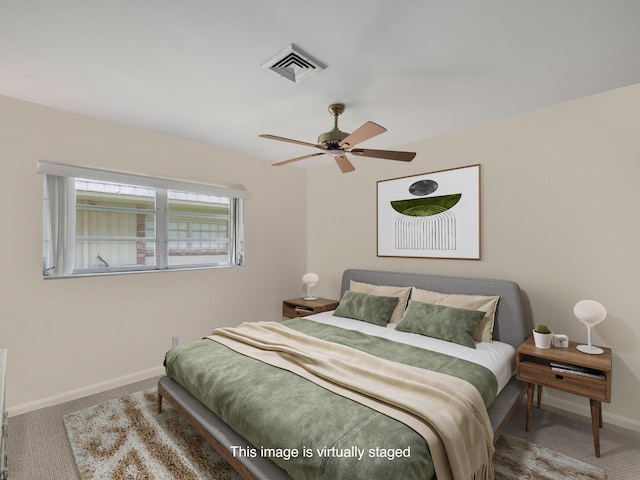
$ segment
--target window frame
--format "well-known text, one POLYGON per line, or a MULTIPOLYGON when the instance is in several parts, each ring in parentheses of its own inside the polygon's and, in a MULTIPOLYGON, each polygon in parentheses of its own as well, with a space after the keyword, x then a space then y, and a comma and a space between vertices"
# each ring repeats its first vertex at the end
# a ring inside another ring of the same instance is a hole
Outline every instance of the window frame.
MULTIPOLYGON (((117 183, 154 189, 155 217, 154 239, 149 240, 146 236, 147 241, 155 241, 155 265, 136 265, 116 266, 108 268, 74 268, 72 273, 67 272, 63 273, 55 272, 47 263, 47 231, 50 227, 50 213, 48 209, 43 210, 43 278, 68 278, 84 276, 103 275, 211 268, 226 268, 244 265, 244 202, 251 194, 240 185, 219 185, 198 183, 174 179, 156 177, 48 162, 40 160, 37 164, 37 172, 43 175, 43 184, 47 185, 47 176, 65 177, 69 179, 78 178, 102 182, 117 183), (171 215, 177 213, 169 210, 170 199, 168 194, 169 190, 194 194, 201 194, 226 198, 229 204, 228 248, 227 261, 171 264, 170 259, 170 240, 169 224, 171 215)), ((74 228, 73 242, 74 246, 78 238, 74 228)), ((74 201, 74 223, 77 206, 74 201)))

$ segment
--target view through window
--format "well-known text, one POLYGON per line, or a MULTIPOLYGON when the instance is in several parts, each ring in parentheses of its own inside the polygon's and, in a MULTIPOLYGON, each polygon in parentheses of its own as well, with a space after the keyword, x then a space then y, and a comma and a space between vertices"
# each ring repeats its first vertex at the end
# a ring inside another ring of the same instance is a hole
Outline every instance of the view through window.
POLYGON ((231 266, 243 264, 243 203, 241 198, 129 183, 50 175, 45 175, 44 188, 44 213, 43 276, 60 276, 184 268, 231 266))

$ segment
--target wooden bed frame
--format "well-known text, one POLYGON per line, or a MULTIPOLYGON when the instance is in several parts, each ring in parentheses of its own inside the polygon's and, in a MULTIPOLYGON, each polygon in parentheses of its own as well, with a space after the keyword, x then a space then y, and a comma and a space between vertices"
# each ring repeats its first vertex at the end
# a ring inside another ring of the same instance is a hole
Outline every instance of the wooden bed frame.
MULTIPOLYGON (((527 338, 519 285, 513 281, 390 272, 350 269, 343 273, 340 299, 349 286, 351 280, 378 285, 408 286, 445 293, 492 295, 500 296, 495 321, 493 338, 512 345, 515 349, 527 338)), ((253 447, 248 441, 238 434, 176 382, 165 376, 158 381, 158 412, 161 411, 163 398, 167 400, 234 469, 246 480, 292 480, 287 472, 279 467, 267 458, 234 457, 230 450, 230 446, 253 447)), ((499 437, 524 395, 526 384, 518 380, 514 376, 502 390, 488 411, 490 420, 494 430, 494 442, 499 437)))

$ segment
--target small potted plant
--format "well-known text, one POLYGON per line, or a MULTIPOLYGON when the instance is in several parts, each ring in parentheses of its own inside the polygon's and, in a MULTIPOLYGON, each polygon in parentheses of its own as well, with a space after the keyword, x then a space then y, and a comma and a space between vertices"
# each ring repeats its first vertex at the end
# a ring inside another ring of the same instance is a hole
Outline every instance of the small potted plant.
POLYGON ((536 347, 543 349, 549 349, 551 346, 553 336, 551 331, 546 324, 538 324, 533 331, 534 341, 536 347))

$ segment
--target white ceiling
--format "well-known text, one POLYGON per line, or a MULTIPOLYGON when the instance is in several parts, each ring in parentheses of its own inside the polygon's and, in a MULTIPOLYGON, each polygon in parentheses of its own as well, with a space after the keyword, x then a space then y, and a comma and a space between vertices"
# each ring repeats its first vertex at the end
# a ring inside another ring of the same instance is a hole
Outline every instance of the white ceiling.
MULTIPOLYGON (((369 119, 388 128, 388 132, 358 146, 389 149, 417 140, 596 93, 640 82, 640 0, 325 0, 319 3, 302 0, 108 0, 0 0, 0 94, 219 145, 275 161, 315 152, 307 147, 258 138, 263 132, 315 143, 318 134, 330 130, 334 123, 327 109, 330 103, 345 102, 346 110, 340 119, 340 130, 350 132, 369 119), (298 84, 285 79, 260 65, 292 42, 328 68, 298 84)), ((354 158, 356 168, 368 161, 380 162, 385 160, 354 158)))

